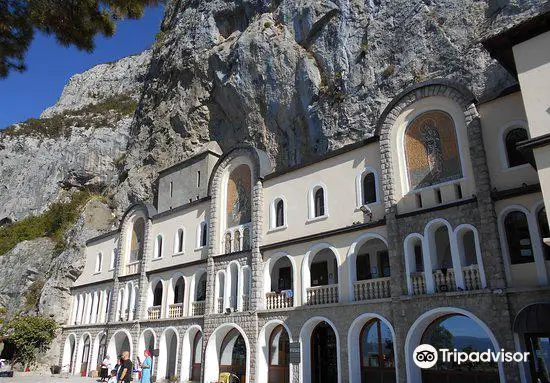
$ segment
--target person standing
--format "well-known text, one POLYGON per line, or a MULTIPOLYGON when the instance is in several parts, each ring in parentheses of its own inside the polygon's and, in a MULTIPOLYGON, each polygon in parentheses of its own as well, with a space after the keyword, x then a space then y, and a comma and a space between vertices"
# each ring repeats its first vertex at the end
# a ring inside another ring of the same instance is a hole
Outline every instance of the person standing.
POLYGON ((150 350, 145 350, 144 353, 145 358, 143 362, 141 364, 142 371, 141 372, 141 378, 140 383, 151 383, 151 375, 152 359, 150 350))
POLYGON ((133 364, 130 359, 130 356, 129 351, 124 351, 122 354, 122 364, 120 368, 119 383, 127 383, 131 382, 132 378, 133 368, 133 364))
POLYGON ((112 369, 112 367, 109 355, 106 355, 101 364, 101 368, 100 373, 101 382, 106 382, 109 377, 110 372, 112 369))

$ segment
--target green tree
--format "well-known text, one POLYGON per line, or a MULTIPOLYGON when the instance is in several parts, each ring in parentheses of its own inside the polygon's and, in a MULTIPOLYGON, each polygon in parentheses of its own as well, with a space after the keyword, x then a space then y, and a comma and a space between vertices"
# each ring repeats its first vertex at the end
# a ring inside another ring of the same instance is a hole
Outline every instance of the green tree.
POLYGON ((146 6, 157 4, 163 0, 0 0, 0 78, 6 77, 11 70, 25 71, 24 57, 37 30, 49 35, 54 35, 59 43, 66 46, 72 45, 89 52, 94 49, 94 37, 99 34, 106 36, 112 36, 115 31, 116 21, 125 18, 137 19, 141 17, 146 6))
POLYGON ((25 366, 31 366, 36 360, 38 353, 45 352, 49 347, 54 338, 57 327, 55 320, 49 317, 39 315, 33 316, 16 315, 4 322, 0 328, 0 334, 8 339, 10 343, 14 345, 15 351, 12 363, 21 363, 25 366))

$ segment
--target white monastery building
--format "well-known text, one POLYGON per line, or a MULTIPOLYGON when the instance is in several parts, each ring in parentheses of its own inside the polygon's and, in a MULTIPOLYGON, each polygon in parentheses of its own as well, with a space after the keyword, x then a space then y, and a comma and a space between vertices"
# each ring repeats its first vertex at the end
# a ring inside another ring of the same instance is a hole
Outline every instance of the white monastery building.
POLYGON ((550 233, 544 202, 550 202, 550 111, 550 32, 539 30, 550 18, 549 13, 484 41, 487 50, 517 77, 520 85, 490 99, 478 100, 465 86, 445 80, 433 80, 407 88, 386 107, 372 137, 286 170, 275 171, 265 151, 243 145, 223 153, 216 142, 210 142, 202 153, 159 173, 155 205, 140 202, 128 207, 117 230, 87 241, 85 269, 72 288, 73 300, 69 322, 63 327, 61 367, 71 374, 90 374, 107 353, 113 359, 126 349, 134 362, 147 349, 159 351, 153 359, 153 373, 157 381, 216 382, 223 371, 235 374, 241 383, 448 382, 548 382, 550 369, 550 248, 543 243, 550 233), (529 351, 532 357, 524 363, 481 363, 465 365, 442 363, 423 371, 412 362, 413 350, 422 343, 459 350, 529 351))

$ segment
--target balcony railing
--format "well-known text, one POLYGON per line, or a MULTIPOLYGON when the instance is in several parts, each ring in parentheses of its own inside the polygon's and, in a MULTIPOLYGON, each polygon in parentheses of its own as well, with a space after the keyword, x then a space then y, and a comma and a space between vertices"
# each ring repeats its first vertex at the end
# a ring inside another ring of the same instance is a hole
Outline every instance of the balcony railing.
POLYGON ((140 270, 140 262, 138 261, 134 261, 136 262, 128 263, 126 266, 126 271, 125 275, 137 274, 140 270))
POLYGON ((192 315, 195 316, 199 316, 204 315, 205 311, 205 301, 197 301, 192 303, 192 315))
POLYGON ((390 297, 390 277, 383 277, 385 278, 380 278, 365 280, 354 282, 353 289, 354 287, 354 301, 360 301, 385 298, 390 297))
POLYGON ((285 292, 278 293, 276 292, 267 292, 266 295, 266 308, 269 310, 275 309, 279 309, 293 307, 293 296, 291 296, 285 292))
POLYGON ((248 294, 243 294, 242 297, 242 310, 245 311, 249 311, 250 309, 250 298, 248 294))
POLYGON ((168 314, 169 318, 178 318, 183 317, 183 303, 178 303, 174 304, 170 304, 168 310, 168 314))
POLYGON ((338 303, 339 299, 339 292, 337 284, 319 286, 307 288, 306 305, 320 305, 327 304, 338 303))
POLYGON ((465 289, 469 291, 472 290, 478 290, 482 288, 481 278, 478 265, 473 265, 469 266, 463 267, 463 272, 465 289))
POLYGON ((454 272, 452 268, 442 270, 440 269, 433 272, 436 290, 438 292, 456 291, 456 284, 454 272))
POLYGON ((223 297, 218 297, 218 314, 223 314, 223 297))
POLYGON ((426 288, 424 272, 414 272, 409 276, 411 277, 412 287, 412 295, 421 295, 426 294, 426 288))
POLYGON ((161 306, 154 306, 149 308, 148 309, 148 319, 150 320, 159 319, 161 315, 161 306))

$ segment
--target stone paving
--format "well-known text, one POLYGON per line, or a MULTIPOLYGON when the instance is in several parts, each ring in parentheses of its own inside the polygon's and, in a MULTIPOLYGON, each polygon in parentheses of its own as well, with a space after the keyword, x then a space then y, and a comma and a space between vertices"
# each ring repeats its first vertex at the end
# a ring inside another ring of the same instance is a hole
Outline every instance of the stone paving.
POLYGON ((60 376, 54 377, 50 375, 40 375, 24 373, 16 373, 13 378, 0 378, 0 383, 95 383, 98 381, 97 378, 85 378, 77 376, 71 376, 67 378, 59 377, 60 376))

